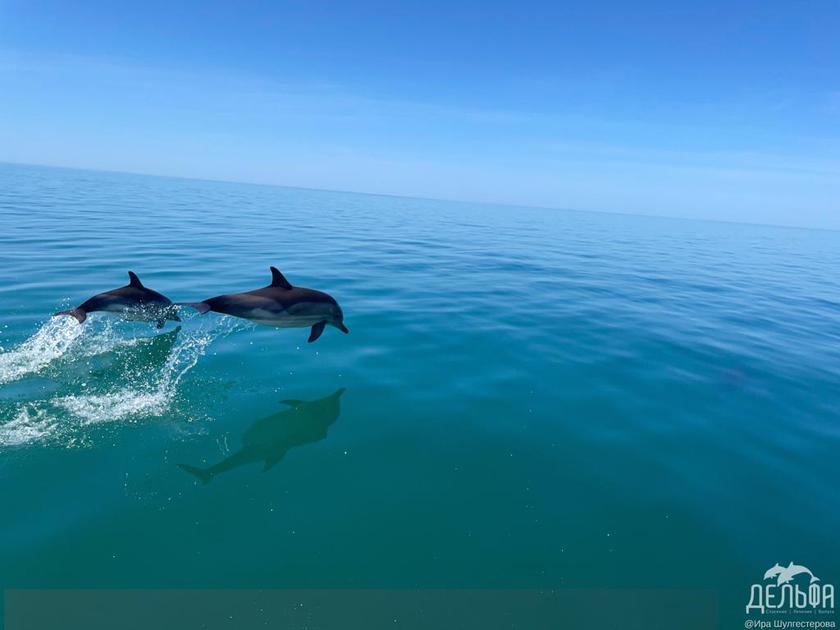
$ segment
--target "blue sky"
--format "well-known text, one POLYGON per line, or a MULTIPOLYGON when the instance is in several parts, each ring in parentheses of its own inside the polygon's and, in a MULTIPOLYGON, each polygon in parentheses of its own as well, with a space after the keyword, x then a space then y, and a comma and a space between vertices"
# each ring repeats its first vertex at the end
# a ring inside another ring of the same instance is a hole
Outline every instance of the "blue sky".
POLYGON ((0 160, 334 189, 570 208, 840 228, 840 4, 834 1, 678 2, 317 2, 55 2, 0 0, 0 160))

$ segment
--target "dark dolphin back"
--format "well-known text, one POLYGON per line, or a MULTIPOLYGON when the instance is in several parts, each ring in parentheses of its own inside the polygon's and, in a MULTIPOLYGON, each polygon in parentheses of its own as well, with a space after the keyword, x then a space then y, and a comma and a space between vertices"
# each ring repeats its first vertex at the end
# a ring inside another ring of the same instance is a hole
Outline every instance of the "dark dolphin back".
POLYGON ((258 308, 270 311, 275 310, 286 310, 291 306, 304 302, 316 302, 335 303, 334 299, 326 293, 308 288, 293 286, 277 268, 272 266, 270 269, 272 274, 272 280, 269 285, 250 291, 220 295, 205 300, 201 303, 209 306, 210 310, 221 313, 247 318, 249 310, 258 308))
MULTIPOLYGON (((144 286, 137 275, 133 271, 129 271, 130 284, 115 291, 125 291, 128 293, 133 290, 137 292, 136 294, 139 301, 150 303, 157 302, 165 304, 173 304, 170 299, 158 292, 144 286)), ((132 291, 132 296, 135 295, 132 291)))
MULTIPOLYGON (((98 311, 109 310, 109 307, 125 308, 142 307, 146 305, 154 306, 156 311, 174 304, 165 296, 144 286, 137 275, 133 271, 129 271, 129 284, 118 288, 95 295, 85 301, 77 308, 57 313, 55 315, 70 315, 76 318, 80 323, 86 320, 87 313, 98 311)), ((161 311, 160 321, 167 319, 179 320, 177 316, 170 316, 161 311)))

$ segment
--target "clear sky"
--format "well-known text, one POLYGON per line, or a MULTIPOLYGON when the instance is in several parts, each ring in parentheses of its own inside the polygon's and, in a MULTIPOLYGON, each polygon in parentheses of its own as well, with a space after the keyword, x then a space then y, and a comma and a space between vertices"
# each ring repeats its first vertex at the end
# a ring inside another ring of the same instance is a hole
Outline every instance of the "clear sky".
POLYGON ((833 0, 555 2, 434 1, 148 2, 0 0, 0 160, 310 187, 559 207, 840 228, 840 3, 833 0))

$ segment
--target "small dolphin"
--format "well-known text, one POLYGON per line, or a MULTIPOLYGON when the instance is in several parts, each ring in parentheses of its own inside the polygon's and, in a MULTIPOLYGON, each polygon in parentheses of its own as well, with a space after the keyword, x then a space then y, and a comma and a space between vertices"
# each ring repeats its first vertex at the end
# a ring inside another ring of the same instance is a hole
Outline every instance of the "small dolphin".
POLYGON ((328 429, 337 419, 340 413, 340 399, 346 388, 340 388, 332 394, 324 398, 311 401, 293 400, 280 401, 291 408, 255 421, 245 432, 242 439, 242 447, 235 453, 210 467, 204 468, 182 464, 177 464, 179 468, 195 476, 205 484, 210 482, 216 475, 229 471, 244 465, 263 462, 263 471, 267 471, 279 462, 291 448, 320 441, 326 438, 328 429))
POLYGON ((79 307, 59 312, 53 315, 71 315, 80 323, 84 322, 90 312, 102 311, 120 314, 124 319, 155 322, 158 328, 162 328, 166 320, 181 321, 177 314, 175 305, 167 298, 161 294, 144 286, 134 272, 128 271, 130 281, 128 285, 96 295, 82 303, 79 307))
POLYGON ((260 324, 286 328, 293 327, 311 327, 311 333, 308 339, 310 343, 318 339, 324 330, 326 324, 330 324, 345 333, 350 333, 343 321, 343 313, 336 300, 326 293, 302 287, 293 287, 278 269, 271 266, 272 282, 266 287, 247 292, 217 296, 200 302, 179 304, 195 308, 201 313, 212 311, 250 320, 260 324))

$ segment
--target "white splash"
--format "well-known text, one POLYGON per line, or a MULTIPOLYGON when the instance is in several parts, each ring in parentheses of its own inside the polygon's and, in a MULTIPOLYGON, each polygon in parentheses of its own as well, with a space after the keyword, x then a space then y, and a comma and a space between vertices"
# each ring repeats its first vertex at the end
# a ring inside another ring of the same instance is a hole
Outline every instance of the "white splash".
POLYGON ((125 339, 120 337, 115 330, 113 320, 105 318, 95 321, 89 321, 80 325, 73 317, 51 317, 39 330, 16 347, 6 352, 0 353, 0 385, 38 374, 52 364, 64 358, 74 359, 99 355, 110 352, 121 346, 130 346, 138 343, 139 339, 125 339))
POLYGON ((54 317, 47 322, 34 334, 15 348, 0 354, 0 384, 8 383, 28 375, 36 374, 67 352, 82 333, 83 329, 73 317, 54 317))
POLYGON ((144 383, 136 383, 126 387, 121 387, 105 394, 71 395, 54 399, 52 402, 80 420, 84 425, 118 421, 133 418, 163 415, 169 408, 176 395, 178 386, 183 376, 195 366, 209 344, 215 337, 207 334, 199 335, 186 335, 172 349, 166 363, 158 373, 143 375, 149 379, 144 383))
POLYGON ((55 428, 57 423, 45 408, 40 408, 34 405, 27 405, 20 408, 12 420, 0 426, 0 446, 17 446, 37 441, 51 434, 55 428))
MULTIPOLYGON (((69 445, 76 444, 87 426, 120 421, 138 421, 170 413, 177 398, 179 386, 183 378, 198 362, 213 341, 242 328, 241 323, 227 319, 205 321, 194 330, 181 331, 170 349, 164 364, 124 374, 119 383, 108 389, 86 393, 57 395, 46 399, 17 403, 8 410, 7 421, 0 420, 0 446, 18 446, 45 440, 63 442, 69 445)), ((135 347, 137 352, 143 352, 145 339, 121 338, 109 323, 102 329, 90 329, 80 338, 82 327, 72 320, 74 328, 48 323, 35 335, 5 356, 17 353, 29 357, 28 363, 17 358, 15 376, 9 368, 0 375, 15 378, 34 373, 60 358, 65 362, 86 361, 92 356, 118 348, 135 347), (75 331, 69 341, 51 346, 43 339, 57 332, 75 331), (44 348, 55 348, 49 352, 44 348)))
POLYGON ((82 420, 83 424, 95 424, 103 422, 117 421, 136 416, 159 415, 165 411, 168 406, 169 399, 165 391, 157 391, 145 393, 134 391, 130 389, 124 389, 101 395, 72 395, 55 399, 54 403, 76 417, 82 420))

